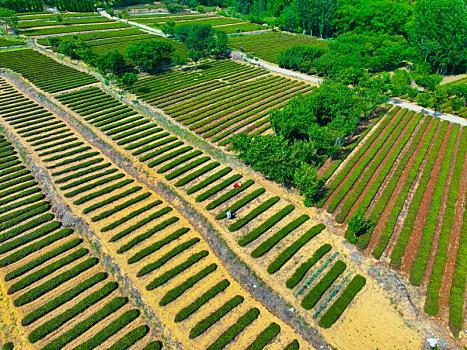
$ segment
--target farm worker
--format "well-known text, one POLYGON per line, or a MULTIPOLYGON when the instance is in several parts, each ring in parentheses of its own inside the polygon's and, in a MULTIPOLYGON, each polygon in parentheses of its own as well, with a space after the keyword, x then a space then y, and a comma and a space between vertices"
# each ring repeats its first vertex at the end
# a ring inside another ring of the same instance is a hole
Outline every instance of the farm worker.
POLYGON ((235 216, 234 213, 230 210, 228 211, 227 211, 226 215, 227 219, 232 220, 230 219, 234 219, 235 216))
POLYGON ((241 184, 237 182, 234 183, 234 188, 238 188, 236 189, 241 188, 241 184))

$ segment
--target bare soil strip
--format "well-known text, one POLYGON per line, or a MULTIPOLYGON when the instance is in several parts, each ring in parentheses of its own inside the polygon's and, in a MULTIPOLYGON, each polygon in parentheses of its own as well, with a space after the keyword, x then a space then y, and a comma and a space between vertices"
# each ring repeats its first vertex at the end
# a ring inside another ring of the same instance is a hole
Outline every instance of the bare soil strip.
POLYGON ((435 258, 438 247, 439 238, 441 229, 444 219, 449 190, 450 188, 455 165, 457 160, 459 148, 460 141, 462 136, 462 132, 459 132, 455 144, 453 156, 451 160, 448 177, 444 189, 442 199, 441 207, 439 212, 436 226, 434 234, 431 248, 424 275, 422 281, 422 285, 426 286, 432 271, 435 258))
POLYGON ((466 208, 467 190, 467 152, 464 158, 464 166, 459 189, 459 195, 456 204, 455 215, 451 229, 451 234, 448 247, 447 259, 440 290, 439 307, 440 312, 438 313, 443 320, 448 320, 449 314, 449 298, 456 261, 457 254, 462 230, 464 212, 466 208))
POLYGON ((449 137, 452 131, 452 126, 450 124, 442 142, 441 148, 430 175, 430 179, 420 204, 410 237, 404 252, 401 263, 401 272, 409 272, 417 255, 422 235, 422 230, 426 221, 427 214, 429 210, 434 189, 441 167, 444 154, 446 150, 449 137))
MULTIPOLYGON (((431 120, 423 135, 420 140, 415 151, 410 158, 404 170, 401 175, 399 180, 377 224, 373 231, 368 247, 368 251, 373 251, 379 241, 381 234, 384 229, 391 211, 395 203, 407 180, 410 171, 416 158, 420 152, 422 144, 424 139, 428 133, 431 125, 433 121, 431 120)), ((368 213, 372 211, 371 206, 368 210, 368 213)), ((383 185, 382 191, 385 187, 384 183, 383 185)))

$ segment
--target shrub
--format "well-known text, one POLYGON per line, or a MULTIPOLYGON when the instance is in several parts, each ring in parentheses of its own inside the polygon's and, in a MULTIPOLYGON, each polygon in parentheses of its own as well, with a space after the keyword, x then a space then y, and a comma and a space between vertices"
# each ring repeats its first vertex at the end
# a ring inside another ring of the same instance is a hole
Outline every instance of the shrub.
POLYGON ((206 157, 201 157, 195 160, 184 166, 179 168, 168 174, 164 177, 168 180, 171 180, 181 175, 206 162, 210 160, 210 157, 204 156, 206 157))
MULTIPOLYGON (((109 175, 117 171, 117 169, 108 169, 104 171, 105 172, 95 174, 85 177, 81 177, 77 180, 69 183, 60 187, 60 190, 64 191, 83 184, 92 180, 99 179, 99 178, 104 176, 109 175)), ((70 194, 66 194, 64 195, 69 197, 73 196, 73 194, 69 195, 70 194)), ((87 174, 91 173, 91 170, 89 170, 85 173, 87 174)), ((87 189, 82 189, 81 192, 83 192, 87 189)))
POLYGON ((143 207, 134 211, 123 217, 113 222, 101 229, 101 232, 106 232, 111 230, 119 226, 137 216, 140 214, 152 209, 153 208, 162 203, 162 201, 160 200, 156 200, 143 207))
MULTIPOLYGON (((186 146, 176 149, 176 150, 162 156, 148 163, 147 165, 151 168, 155 167, 165 162, 191 150, 194 148, 190 146, 186 146)), ((171 144, 170 149, 174 148, 171 144)))
POLYGON ((200 308, 220 293, 224 291, 230 285, 230 281, 224 279, 211 288, 186 307, 180 310, 175 317, 174 321, 178 323, 183 321, 193 314, 200 308))
POLYGON ((314 307, 321 297, 332 284, 343 272, 346 268, 346 265, 343 261, 339 260, 333 266, 326 274, 310 291, 302 300, 301 304, 304 309, 309 310, 314 307))
POLYGON ((19 307, 29 303, 37 299, 43 295, 54 289, 59 286, 83 272, 87 270, 98 263, 99 259, 92 257, 79 264, 68 270, 58 275, 38 286, 34 288, 29 290, 14 300, 14 305, 19 307))
POLYGON ((277 323, 272 323, 258 335, 251 345, 248 346, 247 350, 260 350, 266 347, 268 343, 270 343, 279 333, 281 329, 281 328, 277 323))
POLYGON ((200 190, 209 185, 215 181, 221 178, 232 171, 232 168, 228 167, 227 167, 225 168, 224 168, 200 182, 197 185, 193 186, 187 190, 187 194, 192 194, 200 190))
POLYGON ((205 277, 217 269, 217 265, 214 263, 212 263, 194 275, 190 277, 181 284, 170 290, 160 299, 159 305, 165 306, 175 300, 186 291, 191 288, 205 277))
POLYGON ((121 173, 108 177, 81 187, 69 192, 65 193, 64 196, 67 197, 73 197, 80 194, 84 192, 86 192, 103 185, 116 180, 123 178, 125 175, 121 173))
POLYGON ((150 342, 143 350, 160 350, 164 347, 163 346, 162 342, 158 341, 152 341, 154 342, 150 342))
MULTIPOLYGON (((68 236, 73 233, 73 229, 62 229, 62 230, 47 236, 43 239, 39 241, 33 243, 16 251, 0 260, 0 268, 14 263, 37 251, 40 251, 41 249, 50 245, 56 241, 68 236)), ((55 224, 55 228, 50 230, 51 226, 47 230, 45 234, 47 234, 60 227, 60 223, 56 222, 53 222, 49 224, 55 224)), ((23 241, 24 237, 20 237, 21 242, 18 242, 18 246, 24 245, 23 241)), ((17 272, 10 272, 6 276, 12 275, 10 276, 14 276, 17 272)), ((4 248, 7 252, 12 249, 0 247, 1 252, 4 248)), ((21 267, 14 271, 19 271, 23 269, 23 267, 21 267)), ((7 246, 13 242, 8 242, 4 245, 7 246)), ((25 242, 29 242, 28 238, 25 242)), ((35 236, 34 240, 38 238, 35 236)), ((14 277, 7 279, 12 279, 16 277, 14 277)), ((41 234, 39 237, 43 235, 41 234)))
POLYGON ((159 287, 165 284, 171 279, 184 271, 189 268, 193 265, 198 262, 209 254, 207 250, 202 251, 194 254, 182 263, 173 268, 169 270, 163 274, 157 277, 146 286, 146 289, 150 291, 159 287))
POLYGON ((51 173, 53 174, 51 175, 55 177, 58 176, 77 171, 77 170, 86 168, 97 163, 99 163, 103 161, 105 159, 101 158, 94 158, 92 160, 75 165, 59 171, 51 173))
POLYGON ((266 201, 255 208, 243 217, 239 219, 228 227, 229 231, 236 231, 244 226, 261 214, 270 208, 280 200, 280 198, 278 197, 272 197, 266 201))
POLYGON ((299 350, 300 346, 298 341, 296 339, 294 340, 285 347, 284 350, 299 350))
POLYGON ((179 238, 190 230, 188 228, 180 228, 171 234, 156 242, 136 253, 136 254, 129 258, 128 263, 132 264, 139 261, 145 257, 159 250, 166 245, 175 240, 179 238))
POLYGON ((222 195, 208 204, 205 209, 211 210, 226 202, 237 195, 238 194, 244 191, 252 185, 254 184, 254 180, 248 179, 250 180, 245 181, 245 183, 242 183, 241 187, 237 188, 235 188, 222 195))
POLYGON ((243 247, 244 246, 254 241, 259 238, 262 234, 271 228, 286 216, 292 212, 296 208, 292 205, 288 205, 282 209, 266 220, 260 225, 239 240, 239 245, 243 247))
MULTIPOLYGON (((95 216, 90 219, 94 222, 107 218, 118 212, 127 208, 150 197, 152 195, 148 192, 146 192, 142 194, 123 203, 115 206, 110 209, 99 214, 95 216)), ((115 195, 114 197, 112 197, 114 200, 109 203, 111 203, 115 201, 115 195)), ((128 191, 123 192, 128 194, 128 191)), ((122 196, 122 194, 117 195, 122 196)), ((126 197, 127 196, 122 197, 122 198, 126 197)))
POLYGON ((135 181, 132 179, 126 179, 124 180, 119 182, 115 184, 111 185, 93 193, 92 193, 85 195, 72 203, 76 205, 80 205, 85 203, 89 201, 112 192, 125 186, 135 181))
POLYGON ((106 279, 108 275, 103 272, 99 272, 86 280, 78 284, 72 288, 50 300, 46 303, 31 312, 24 317, 21 322, 22 326, 27 326, 69 301, 74 299, 74 298, 90 288, 95 285, 106 279))
POLYGON ((128 310, 117 319, 113 321, 103 329, 96 333, 90 338, 76 347, 76 350, 80 350, 91 349, 98 347, 100 345, 106 340, 117 333, 126 326, 139 317, 140 311, 136 309, 128 310))
POLYGON ((121 239, 126 236, 130 234, 137 229, 154 220, 172 211, 173 209, 169 207, 165 207, 160 210, 146 217, 140 221, 133 225, 119 232, 113 236, 109 241, 114 242, 121 239))
POLYGON ((255 258, 259 258, 268 252, 277 244, 290 233, 293 231, 309 219, 308 215, 304 214, 299 217, 278 231, 274 234, 252 251, 251 256, 255 258))
POLYGON ((304 277, 309 270, 328 252, 332 249, 331 244, 324 244, 319 248, 315 251, 311 258, 306 261, 299 266, 295 271, 291 277, 287 280, 286 285, 289 289, 294 288, 304 277))
POLYGON ((232 176, 215 186, 214 186, 197 196, 196 199, 197 202, 201 202, 205 200, 226 188, 242 177, 241 175, 237 174, 232 176))
MULTIPOLYGON (((50 213, 46 213, 46 214, 40 216, 23 224, 19 225, 8 231, 3 233, 0 237, 0 243, 10 239, 17 236, 42 224, 50 221, 54 219, 54 215, 50 213)), ((7 248, 7 245, 2 246, 7 248)))
MULTIPOLYGON (((6 281, 14 279, 39 266, 45 262, 52 259, 57 256, 67 251, 76 247, 81 244, 83 240, 80 238, 76 238, 52 250, 41 256, 22 265, 17 269, 13 271, 8 273, 5 277, 6 281)), ((25 278, 26 282, 28 285, 32 284, 34 280, 36 280, 41 277, 38 274, 41 270, 34 272, 34 278, 30 275, 25 278)), ((61 261, 59 260, 52 265, 57 269, 72 261, 70 257, 68 260, 60 259, 63 260, 61 264, 57 264, 61 261)), ((53 266, 48 266, 48 272, 52 267, 53 266)), ((17 284, 21 282, 19 281, 12 286, 17 286, 17 284)), ((82 256, 75 256, 74 260, 82 256)))
POLYGON ((128 333, 118 340, 110 347, 109 346, 109 350, 116 350, 127 349, 131 347, 131 346, 135 344, 149 333, 150 328, 146 325, 142 325, 129 331, 128 333))
POLYGON ((198 150, 196 150, 181 157, 176 159, 169 163, 163 166, 157 170, 157 173, 161 174, 166 172, 183 163, 184 163, 189 160, 202 154, 202 152, 198 150))
POLYGON ((313 238, 321 232, 325 228, 325 224, 320 224, 313 227, 304 234, 297 240, 288 247, 281 252, 274 261, 272 261, 267 270, 270 274, 277 272, 285 263, 291 259, 293 255, 313 238))
POLYGON ((260 312, 257 308, 252 308, 242 316, 239 319, 235 324, 230 327, 206 349, 209 350, 220 350, 224 348, 228 344, 241 332, 249 325, 259 316, 260 312))
MULTIPOLYGON (((128 301, 128 299, 123 297, 115 298, 93 314, 87 318, 77 324, 67 332, 54 339, 54 340, 43 347, 43 350, 50 350, 62 348, 88 330, 93 326, 118 310, 125 305, 128 301)), ((88 340, 88 342, 95 338, 93 337, 88 340)))
POLYGON ((151 263, 146 265, 138 272, 137 276, 140 277, 145 275, 159 268, 176 256, 178 255, 200 241, 199 237, 196 237, 175 247, 157 260, 151 263))
POLYGON ((218 162, 212 162, 188 175, 177 181, 175 184, 176 187, 180 187, 185 185, 197 178, 208 172, 213 169, 219 166, 221 164, 218 162))
POLYGON ((172 217, 162 222, 153 227, 149 230, 137 236, 131 240, 127 243, 120 247, 117 251, 118 254, 121 254, 131 249, 138 244, 142 242, 152 236, 156 233, 162 230, 168 226, 178 221, 180 219, 177 217, 172 217))
POLYGON ((207 317, 199 322, 191 329, 189 337, 192 339, 199 336, 205 332, 216 323, 231 311, 244 301, 244 296, 237 295, 225 303, 215 311, 207 317))
POLYGON ((0 231, 10 228, 23 222, 39 214, 41 214, 49 210, 50 206, 48 202, 43 201, 43 202, 38 203, 26 208, 24 208, 15 212, 11 212, 4 216, 0 217, 1 221, 0 226, 0 231))
POLYGON ((360 275, 356 275, 342 293, 337 299, 325 313, 320 320, 319 325, 324 328, 328 328, 332 326, 339 318, 345 310, 350 303, 359 292, 363 288, 366 283, 366 278, 360 275))
POLYGON ((90 294, 76 304, 66 310, 62 313, 44 323, 30 332, 27 339, 32 343, 35 343, 71 320, 78 315, 105 298, 118 288, 118 284, 115 282, 109 282, 100 289, 90 294))
POLYGON ((48 168, 53 169, 57 168, 73 163, 79 162, 88 158, 89 158, 100 155, 99 154, 99 152, 87 152, 89 153, 84 153, 73 158, 70 158, 63 161, 57 163, 48 167, 48 168))
POLYGON ((243 197, 223 211, 216 215, 216 219, 219 220, 224 219, 226 216, 228 211, 235 212, 255 199, 261 195, 266 191, 264 188, 259 188, 253 192, 243 197))

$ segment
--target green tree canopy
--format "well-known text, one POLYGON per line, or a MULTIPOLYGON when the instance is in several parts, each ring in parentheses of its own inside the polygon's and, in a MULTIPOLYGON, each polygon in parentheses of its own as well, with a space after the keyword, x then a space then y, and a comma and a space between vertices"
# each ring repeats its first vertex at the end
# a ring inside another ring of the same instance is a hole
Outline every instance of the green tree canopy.
POLYGON ((175 27, 174 36, 179 40, 186 43, 189 50, 189 57, 196 61, 202 58, 212 57, 221 58, 226 57, 229 51, 228 44, 228 40, 226 35, 224 32, 213 29, 211 25, 184 25, 175 27))
POLYGON ((425 61, 430 63, 434 71, 444 74, 448 72, 453 72, 457 69, 465 71, 467 60, 467 2, 464 0, 417 0, 415 7, 415 11, 411 37, 422 57, 425 61))
POLYGON ((6 33, 11 29, 15 29, 18 23, 18 19, 16 15, 16 12, 7 8, 0 7, 0 27, 4 33, 6 33))
POLYGON ((145 41, 137 42, 128 46, 125 52, 126 57, 130 60, 143 71, 147 72, 159 69, 163 66, 171 63, 172 56, 175 50, 174 46, 170 43, 157 40, 151 40, 149 41, 145 41))

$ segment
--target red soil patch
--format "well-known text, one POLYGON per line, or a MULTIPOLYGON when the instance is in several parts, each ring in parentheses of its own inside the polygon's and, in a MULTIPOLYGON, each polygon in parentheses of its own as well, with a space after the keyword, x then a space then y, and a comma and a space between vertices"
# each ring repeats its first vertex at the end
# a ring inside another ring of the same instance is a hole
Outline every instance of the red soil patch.
POLYGON ((401 271, 405 272, 409 272, 417 255, 422 235, 422 230, 425 224, 428 212, 431 204, 431 200, 442 163, 443 157, 446 150, 449 137, 452 131, 452 126, 450 124, 442 142, 441 148, 438 154, 430 175, 430 179, 424 193, 414 222, 412 231, 403 255, 401 265, 401 271))
POLYGON ((409 159, 405 168, 402 173, 384 210, 381 215, 379 220, 373 231, 368 247, 369 251, 371 251, 375 248, 379 241, 382 233, 386 225, 387 221, 396 201, 402 190, 407 180, 409 174, 413 166, 415 160, 419 154, 423 143, 423 140, 427 135, 433 121, 434 120, 430 120, 430 123, 425 130, 424 134, 418 144, 416 149, 412 155, 409 159))

